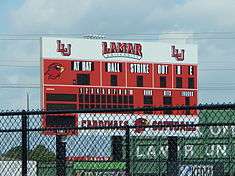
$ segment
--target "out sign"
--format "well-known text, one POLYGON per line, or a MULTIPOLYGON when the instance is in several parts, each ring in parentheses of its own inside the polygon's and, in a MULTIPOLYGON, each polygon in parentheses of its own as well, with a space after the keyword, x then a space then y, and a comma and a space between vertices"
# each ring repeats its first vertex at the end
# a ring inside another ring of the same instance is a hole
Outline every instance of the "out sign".
POLYGON ((158 69, 156 70, 158 70, 158 74, 168 74, 168 65, 158 65, 158 69))

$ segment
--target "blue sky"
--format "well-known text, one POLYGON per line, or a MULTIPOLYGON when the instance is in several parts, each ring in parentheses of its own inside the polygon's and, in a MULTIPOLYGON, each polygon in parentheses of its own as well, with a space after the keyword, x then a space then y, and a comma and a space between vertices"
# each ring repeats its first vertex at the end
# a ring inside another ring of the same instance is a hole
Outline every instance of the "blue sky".
POLYGON ((11 1, 11 0, 10 1, 6 0, 2 0, 1 2, 0 9, 0 21, 1 23, 0 32, 5 33, 9 30, 9 25, 8 27, 9 23, 7 22, 9 19, 9 12, 13 9, 18 8, 16 7, 20 7, 20 6, 23 2, 23 0, 15 0, 11 1))
MULTIPOLYGON (((201 103, 234 102, 235 96, 235 80, 234 75, 235 71, 235 60, 233 59, 235 54, 234 42, 235 34, 235 0, 150 0, 146 1, 142 0, 135 0, 127 1, 121 0, 117 1, 103 0, 31 0, 2 0, 0 7, 0 45, 1 49, 0 56, 0 97, 1 101, 0 105, 0 109, 22 109, 26 107, 26 93, 30 93, 30 108, 36 109, 40 108, 40 103, 39 96, 41 91, 37 88, 26 88, 22 89, 12 88, 2 88, 2 84, 26 84, 28 85, 35 84, 39 85, 39 64, 40 58, 39 37, 44 34, 95 34, 99 33, 112 34, 125 34, 123 35, 108 35, 109 38, 139 38, 136 34, 156 34, 151 36, 147 35, 142 37, 143 39, 154 38, 158 38, 159 34, 172 32, 177 33, 189 33, 192 38, 198 38, 192 41, 198 44, 199 50, 199 97, 201 103), (27 34, 22 36, 10 36, 1 34, 27 34), (17 40, 7 40, 10 38, 17 38, 17 40), (18 40, 26 38, 30 40, 18 40)), ((177 36, 182 36, 178 34, 174 34, 177 36)), ((183 35, 185 38, 189 35, 183 35)))

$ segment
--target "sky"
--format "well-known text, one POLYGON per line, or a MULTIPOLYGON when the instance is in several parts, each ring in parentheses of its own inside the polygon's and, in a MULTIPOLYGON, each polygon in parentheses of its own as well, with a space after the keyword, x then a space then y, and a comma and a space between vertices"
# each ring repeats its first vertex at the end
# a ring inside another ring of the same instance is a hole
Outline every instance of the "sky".
POLYGON ((0 7, 0 102, 0 110, 21 110, 27 108, 26 95, 28 94, 30 98, 29 105, 30 109, 40 109, 40 45, 39 38, 42 36, 79 37, 90 34, 102 34, 111 39, 122 39, 151 40, 156 39, 156 41, 164 34, 174 33, 174 38, 177 37, 183 38, 190 37, 192 42, 198 44, 199 84, 199 103, 230 103, 234 102, 235 96, 235 61, 234 57, 235 53, 235 15, 234 11, 235 7, 235 0, 131 0, 127 1, 122 0, 116 1, 102 0, 12 0, 2 0, 0 7), (14 88, 21 86, 24 88, 14 88))

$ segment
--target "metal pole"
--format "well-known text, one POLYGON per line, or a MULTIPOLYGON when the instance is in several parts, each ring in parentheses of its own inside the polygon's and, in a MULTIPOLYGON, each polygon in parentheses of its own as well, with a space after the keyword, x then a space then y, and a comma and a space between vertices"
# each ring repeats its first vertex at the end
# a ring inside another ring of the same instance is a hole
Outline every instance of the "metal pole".
MULTIPOLYGON (((27 97, 26 101, 27 111, 29 111, 29 103, 30 99, 29 94, 30 93, 26 92, 26 99, 27 97)), ((27 147, 28 151, 30 148, 29 144, 30 146, 30 140, 29 142, 30 138, 30 132, 27 132, 27 136, 28 134, 27 139, 27 147)), ((27 120, 27 126, 29 129, 30 124, 29 126, 29 120, 27 120)))
POLYGON ((26 104, 27 102, 26 106, 27 104, 27 111, 29 111, 29 93, 28 92, 26 93, 27 99, 26 104))
POLYGON ((169 137, 168 138, 168 152, 167 169, 167 176, 176 176, 178 173, 178 162, 177 162, 178 160, 177 155, 178 157, 177 144, 177 137, 171 136, 169 137))
POLYGON ((123 158, 123 141, 124 143, 123 138, 124 140, 123 136, 112 136, 112 160, 115 161, 121 161, 123 158))
POLYGON ((25 111, 21 111, 23 112, 22 117, 22 128, 21 126, 22 130, 22 176, 27 176, 27 116, 25 113, 24 115, 25 111))
POLYGON ((63 137, 60 135, 56 135, 56 175, 59 176, 66 176, 66 142, 63 142, 63 137))
POLYGON ((125 140, 126 146, 126 176, 130 176, 130 130, 129 126, 126 126, 125 140))

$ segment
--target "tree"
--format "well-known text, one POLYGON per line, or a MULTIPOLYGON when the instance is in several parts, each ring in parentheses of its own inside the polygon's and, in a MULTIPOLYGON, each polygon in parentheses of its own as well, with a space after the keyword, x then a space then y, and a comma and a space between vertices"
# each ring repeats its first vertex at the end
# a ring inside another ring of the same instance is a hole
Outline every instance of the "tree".
POLYGON ((29 152, 29 156, 30 160, 38 161, 43 162, 55 161, 56 156, 54 152, 51 151, 43 145, 38 145, 38 146, 33 149, 33 150, 29 152))
POLYGON ((21 146, 17 146, 17 147, 12 148, 8 151, 2 155, 2 157, 8 160, 9 159, 16 160, 20 160, 21 159, 21 155, 22 151, 21 146))
MULTIPOLYGON (((39 162, 46 162, 55 161, 56 156, 54 152, 51 151, 43 145, 37 145, 33 150, 29 150, 28 153, 28 159, 31 160, 39 162)), ((11 149, 1 156, 7 159, 16 160, 21 160, 21 150, 22 152, 21 146, 18 146, 11 149)))

